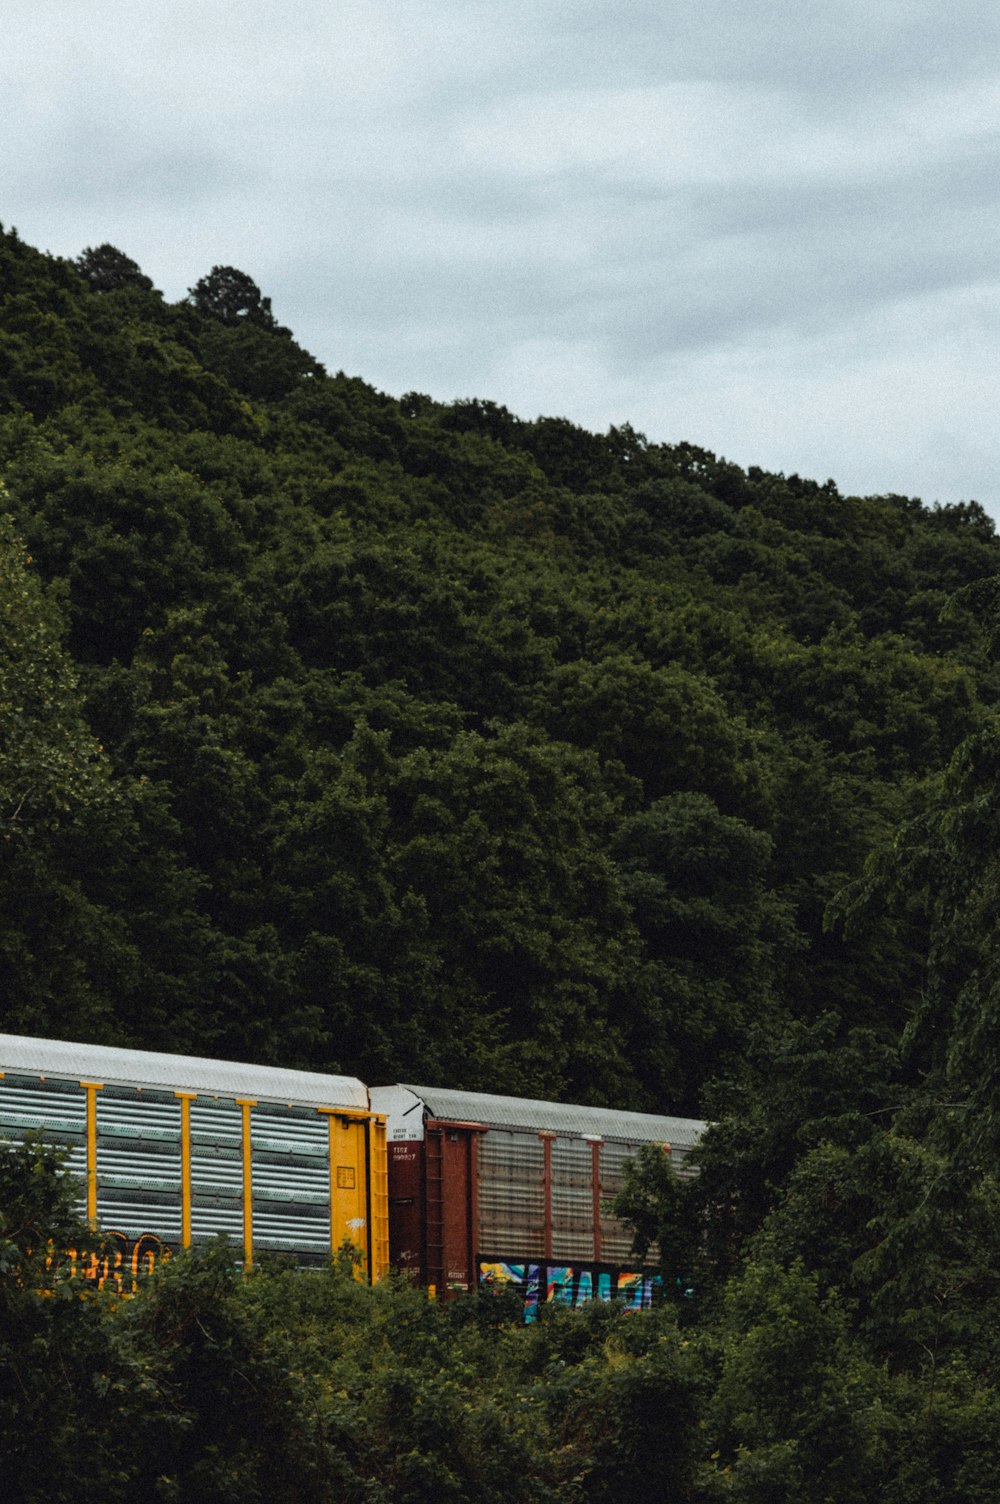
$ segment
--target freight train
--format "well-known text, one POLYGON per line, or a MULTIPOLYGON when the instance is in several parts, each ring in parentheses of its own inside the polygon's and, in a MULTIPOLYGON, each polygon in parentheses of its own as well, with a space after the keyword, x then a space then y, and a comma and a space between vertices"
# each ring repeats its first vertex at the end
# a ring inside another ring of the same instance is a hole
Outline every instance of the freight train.
POLYGON ((656 1274, 634 1259, 629 1232, 608 1210, 628 1160, 650 1142, 669 1152, 680 1174, 705 1125, 695 1120, 402 1084, 369 1088, 357 1078, 118 1048, 0 1035, 0 1141, 17 1142, 34 1135, 65 1150, 67 1171, 80 1181, 80 1210, 105 1236, 107 1250, 91 1274, 114 1279, 147 1270, 164 1254, 226 1235, 240 1248, 247 1269, 263 1253, 284 1253, 303 1266, 316 1266, 349 1247, 363 1277, 374 1282, 393 1264, 442 1297, 487 1282, 517 1288, 528 1312, 547 1299, 570 1304, 617 1297, 638 1308, 651 1302, 656 1274))

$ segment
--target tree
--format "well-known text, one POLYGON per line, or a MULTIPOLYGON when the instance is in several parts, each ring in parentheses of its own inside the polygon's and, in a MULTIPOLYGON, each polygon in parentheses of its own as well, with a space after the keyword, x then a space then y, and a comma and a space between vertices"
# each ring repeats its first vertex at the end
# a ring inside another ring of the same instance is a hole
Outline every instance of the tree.
POLYGON ((109 243, 105 243, 95 248, 87 247, 73 263, 93 291, 101 293, 113 292, 129 286, 148 292, 154 291, 152 280, 142 272, 138 264, 124 253, 109 243))
POLYGON ((539 687, 537 713, 554 737, 594 748, 601 757, 620 760, 629 774, 641 780, 649 802, 680 790, 696 790, 711 795, 722 808, 740 812, 752 794, 755 771, 747 728, 728 713, 721 697, 705 679, 673 663, 655 668, 647 661, 624 654, 610 654, 598 660, 591 654, 587 659, 559 665, 539 687))
POLYGON ((100 1256, 100 1242, 75 1212, 76 1185, 63 1173, 61 1153, 46 1147, 0 1145, 0 1497, 11 1504, 68 1504, 93 1492, 114 1504, 123 1504, 139 1480, 137 1463, 148 1427, 157 1424, 176 1425, 180 1417, 161 1413, 148 1362, 113 1318, 114 1297, 75 1273, 100 1256))
POLYGON ((0 517, 0 830, 6 840, 25 837, 68 818, 93 801, 107 797, 106 767, 101 749, 85 726, 73 670, 60 642, 60 624, 51 600, 45 594, 9 516, 0 517))
POLYGON ((822 1298, 814 1277, 797 1261, 788 1266, 763 1261, 750 1264, 728 1289, 720 1335, 720 1378, 706 1420, 725 1497, 741 1504, 768 1504, 775 1499, 794 1500, 799 1504, 867 1504, 887 1481, 879 1442, 882 1419, 880 1373, 851 1345, 845 1311, 834 1294, 822 1298))
POLYGON ((945 1106, 941 1124, 950 1139, 959 1138, 975 1162, 994 1154, 1000 1142, 1000 941, 997 925, 1000 884, 1000 724, 995 718, 985 729, 968 738, 958 750, 945 774, 929 785, 922 809, 870 858, 864 881, 854 886, 854 911, 891 906, 901 926, 914 906, 922 910, 927 923, 922 994, 907 1029, 905 1041, 912 1061, 927 1074, 945 1106))
POLYGON ((198 311, 231 326, 246 324, 255 325, 276 334, 290 336, 290 331, 279 325, 272 314, 270 298, 262 296, 260 289, 249 275, 232 266, 214 266, 210 274, 200 279, 189 292, 189 300, 198 311))
MULTIPOLYGON (((400 760, 389 790, 390 872, 398 891, 420 904, 428 919, 432 951, 453 1010, 453 1037, 464 1036, 461 1063, 446 1046, 439 1068, 473 1088, 518 1086, 528 1095, 619 1101, 630 1072, 625 1053, 634 1013, 632 997, 637 947, 616 868, 606 853, 607 834, 618 812, 592 754, 546 740, 516 722, 488 737, 463 731, 442 754, 420 750, 400 760), (474 1018, 479 1032, 484 1017, 491 1017, 493 1055, 471 1060, 465 1037, 474 1018), (474 1079, 485 1067, 493 1078, 474 1079)), ((442 1005, 434 1001, 434 1029, 437 1036, 442 1005)))
POLYGON ((780 1014, 780 980, 785 961, 797 944, 787 909, 770 889, 768 878, 773 852, 770 838, 744 821, 721 813, 710 798, 701 793, 678 793, 652 803, 622 824, 610 847, 621 872, 622 890, 645 946, 640 996, 646 1024, 636 1035, 637 1071, 652 1076, 657 1094, 665 1093, 673 1111, 698 1113, 701 1088, 745 1045, 748 1027, 771 1028, 780 1014))

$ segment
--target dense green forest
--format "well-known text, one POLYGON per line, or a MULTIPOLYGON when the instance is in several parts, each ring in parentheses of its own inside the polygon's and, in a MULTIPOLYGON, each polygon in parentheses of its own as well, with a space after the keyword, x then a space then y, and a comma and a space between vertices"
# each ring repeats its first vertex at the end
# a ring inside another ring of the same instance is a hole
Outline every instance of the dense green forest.
MULTIPOLYGON (((357 377, 328 373, 295 339, 245 272, 215 266, 173 305, 122 251, 103 245, 70 262, 38 253, 10 230, 0 235, 0 1024, 11 1032, 174 1050, 713 1118, 697 1183, 678 1187, 654 1160, 637 1166, 626 1200, 641 1237, 660 1236, 669 1287, 683 1293, 640 1335, 554 1321, 488 1372, 563 1374, 565 1405, 601 1408, 619 1379, 636 1407, 677 1404, 678 1459, 649 1499, 994 1499, 997 1487, 1000 1060, 997 968, 1000 542, 980 505, 841 495, 836 485, 734 466, 689 443, 654 444, 626 426, 595 436, 558 417, 526 420, 487 400, 383 395, 357 377)), ((617 1498, 607 1466, 574 1457, 531 1498, 617 1498)), ((269 1294, 229 1292, 220 1304, 243 1333, 272 1299, 294 1329, 313 1320, 276 1276, 269 1294)), ((418 1315, 412 1301, 402 1322, 445 1323, 427 1342, 490 1345, 494 1316, 418 1315)), ((521 1399, 485 1378, 500 1457, 521 1399)), ((174 1273, 140 1326, 221 1273, 174 1273)), ((397 1481, 362 1497, 417 1500, 422 1484, 397 1481)), ((493 1498, 480 1476, 446 1497, 493 1498)), ((554 1429, 534 1434, 539 1456, 563 1445, 554 1429)), ((24 1326, 66 1318, 50 1300, 24 1326)), ((301 1384, 335 1382, 321 1360, 301 1384)))

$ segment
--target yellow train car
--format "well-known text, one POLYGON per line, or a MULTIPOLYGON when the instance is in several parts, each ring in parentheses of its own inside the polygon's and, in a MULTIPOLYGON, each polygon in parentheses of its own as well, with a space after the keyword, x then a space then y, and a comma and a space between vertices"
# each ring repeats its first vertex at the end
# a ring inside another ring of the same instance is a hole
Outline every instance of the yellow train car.
POLYGON ((97 1229, 114 1237, 126 1266, 147 1267, 160 1250, 198 1246, 223 1233, 241 1248, 246 1269, 262 1251, 287 1254, 302 1266, 320 1265, 347 1245, 355 1251, 362 1276, 374 1282, 389 1265, 385 1118, 370 1110, 367 1087, 355 1078, 208 1059, 0 1034, 0 1141, 21 1141, 32 1134, 67 1150, 67 1170, 80 1181, 80 1209, 97 1229))

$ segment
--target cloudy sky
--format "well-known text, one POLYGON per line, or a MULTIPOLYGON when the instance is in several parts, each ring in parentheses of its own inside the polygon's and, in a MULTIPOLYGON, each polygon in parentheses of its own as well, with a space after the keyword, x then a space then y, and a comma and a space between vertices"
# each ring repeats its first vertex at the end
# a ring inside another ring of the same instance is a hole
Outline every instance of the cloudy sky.
POLYGON ((525 417, 558 413, 599 431, 627 420, 657 441, 690 440, 738 462, 827 479, 854 493, 897 491, 943 502, 977 498, 1000 518, 1000 469, 993 453, 1000 396, 1000 11, 978 0, 822 0, 364 0, 5 0, 0 75, 0 218, 37 246, 65 256, 109 240, 134 258, 172 300, 218 263, 250 272, 300 341, 332 370, 344 369, 394 393, 492 397, 525 417))

